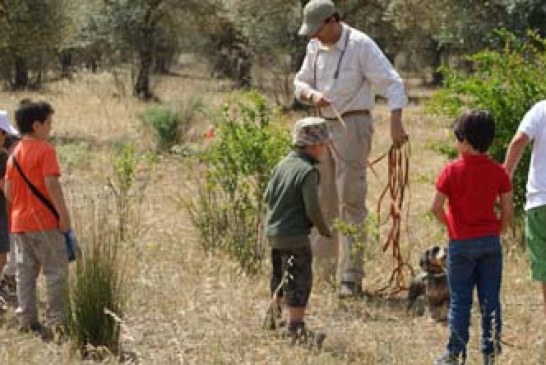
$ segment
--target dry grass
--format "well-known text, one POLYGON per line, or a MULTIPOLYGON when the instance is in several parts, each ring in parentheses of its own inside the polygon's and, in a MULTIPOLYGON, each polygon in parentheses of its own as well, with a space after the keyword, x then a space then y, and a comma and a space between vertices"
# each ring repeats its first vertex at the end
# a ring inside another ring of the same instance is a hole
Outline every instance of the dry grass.
MULTIPOLYGON (((235 264, 219 256, 206 256, 199 247, 196 235, 180 203, 180 198, 188 195, 191 168, 182 160, 165 156, 157 162, 143 207, 143 233, 134 244, 124 247, 125 264, 129 275, 130 302, 123 329, 123 348, 142 364, 429 364, 443 349, 447 334, 445 326, 429 322, 425 318, 406 315, 402 298, 339 301, 328 285, 316 282, 310 302, 308 323, 311 327, 323 330, 328 334, 323 351, 316 352, 290 346, 284 341, 261 329, 261 323, 268 301, 268 268, 255 278, 242 275, 235 264)), ((82 75, 73 82, 62 82, 51 85, 42 95, 32 95, 50 100, 57 111, 54 124, 56 136, 64 137, 63 142, 83 141, 90 145, 90 158, 83 164, 74 163, 63 182, 75 204, 77 196, 105 186, 107 176, 111 174, 111 146, 122 140, 132 140, 144 145, 137 128, 136 114, 146 106, 130 98, 120 97, 112 79, 106 75, 82 75)), ((422 106, 411 106, 406 110, 405 119, 412 140, 411 189, 411 206, 408 233, 404 234, 403 250, 414 264, 423 248, 446 241, 444 233, 427 213, 432 196, 434 180, 445 159, 430 149, 431 144, 450 140, 443 127, 447 122, 423 115, 422 106)), ((517 249, 507 249, 503 288, 505 348, 499 364, 544 364, 546 359, 538 360, 539 342, 543 337, 541 299, 538 287, 527 278, 528 266, 523 253, 517 249)), ((13 310, 0 317, 0 364, 81 364, 68 345, 45 344, 29 335, 19 334, 16 329, 13 310)), ((207 103, 217 105, 223 100, 214 81, 183 76, 164 79, 159 87, 159 96, 168 101, 181 100, 196 90, 206 96, 207 103)), ((392 262, 388 254, 377 253, 366 265, 365 287, 372 290, 384 285, 392 268, 392 262)), ((383 106, 375 111, 376 129, 374 156, 386 150, 389 144, 387 114, 383 106)), ((469 356, 469 364, 479 364, 479 315, 474 310, 469 356)), ((385 180, 386 175, 384 163, 377 167, 381 182, 370 173, 370 209, 375 209, 376 200, 385 180)), ((29 95, 0 93, 1 106, 12 110, 20 98, 29 95)))

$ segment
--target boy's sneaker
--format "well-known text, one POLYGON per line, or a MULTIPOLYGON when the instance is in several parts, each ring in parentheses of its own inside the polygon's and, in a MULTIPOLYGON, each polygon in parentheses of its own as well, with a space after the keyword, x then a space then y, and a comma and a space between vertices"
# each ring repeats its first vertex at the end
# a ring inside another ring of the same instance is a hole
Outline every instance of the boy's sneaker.
POLYGON ((434 361, 433 365, 460 365, 459 358, 459 356, 452 354, 447 353, 442 356, 434 361))
POLYGON ((295 323, 288 323, 283 329, 282 333, 282 337, 288 339, 291 345, 297 344, 302 345, 307 343, 309 335, 309 332, 306 327, 304 322, 299 322, 295 323))
POLYGON ((324 333, 314 331, 307 329, 304 322, 299 322, 292 326, 288 326, 284 328, 282 334, 283 338, 288 338, 292 346, 296 344, 305 346, 309 348, 309 349, 314 348, 321 349, 326 336, 324 333))

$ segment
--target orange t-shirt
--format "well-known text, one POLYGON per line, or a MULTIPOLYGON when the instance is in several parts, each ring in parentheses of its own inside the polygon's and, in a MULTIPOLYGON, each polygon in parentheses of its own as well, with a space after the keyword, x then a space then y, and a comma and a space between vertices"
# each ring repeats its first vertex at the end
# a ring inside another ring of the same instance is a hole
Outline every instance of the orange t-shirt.
MULTIPOLYGON (((58 229, 58 221, 51 211, 44 204, 40 199, 36 197, 20 174, 10 157, 8 161, 6 172, 6 180, 10 181, 11 185, 11 194, 10 217, 11 223, 10 232, 15 233, 40 231, 45 230, 58 229)), ((60 176, 60 170, 55 150, 50 144, 44 141, 29 139, 22 139, 13 152, 23 172, 32 183, 47 199, 51 200, 45 184, 45 177, 50 176, 60 176)))

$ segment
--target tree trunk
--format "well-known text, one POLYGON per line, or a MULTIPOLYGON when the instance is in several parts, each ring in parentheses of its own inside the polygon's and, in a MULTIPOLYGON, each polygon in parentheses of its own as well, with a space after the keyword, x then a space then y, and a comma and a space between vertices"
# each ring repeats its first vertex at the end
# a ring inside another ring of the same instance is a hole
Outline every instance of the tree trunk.
POLYGON ((430 47, 430 51, 432 55, 431 60, 433 71, 431 83, 432 86, 440 86, 443 81, 443 76, 439 69, 444 63, 443 59, 444 55, 445 47, 438 44, 439 43, 431 38, 430 41, 432 43, 432 47, 430 47))
POLYGON ((61 71, 61 77, 66 78, 71 78, 72 76, 72 52, 68 50, 63 50, 60 55, 61 71))
POLYGON ((170 64, 171 66, 173 56, 169 53, 170 54, 164 54, 158 55, 155 57, 154 68, 154 72, 158 74, 169 74, 170 72, 170 64))
POLYGON ((25 60, 21 57, 16 57, 15 62, 15 76, 14 81, 12 87, 17 90, 27 88, 29 81, 28 75, 28 71, 25 60))
POLYGON ((143 42, 140 48, 139 55, 139 64, 140 62, 136 83, 134 89, 135 96, 143 100, 150 100, 153 96, 153 95, 150 89, 150 76, 153 64, 153 35, 151 30, 147 30, 145 35, 143 38, 143 42))

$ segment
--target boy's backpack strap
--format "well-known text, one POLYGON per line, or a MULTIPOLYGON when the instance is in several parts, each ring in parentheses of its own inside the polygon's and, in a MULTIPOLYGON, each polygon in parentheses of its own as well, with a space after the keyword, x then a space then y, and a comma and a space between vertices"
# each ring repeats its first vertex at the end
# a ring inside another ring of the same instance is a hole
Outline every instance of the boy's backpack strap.
POLYGON ((17 160, 13 154, 11 157, 14 165, 23 179, 27 184, 34 195, 48 208, 55 217, 59 220, 59 215, 57 211, 51 201, 44 196, 31 182, 24 173, 21 168, 17 160))

